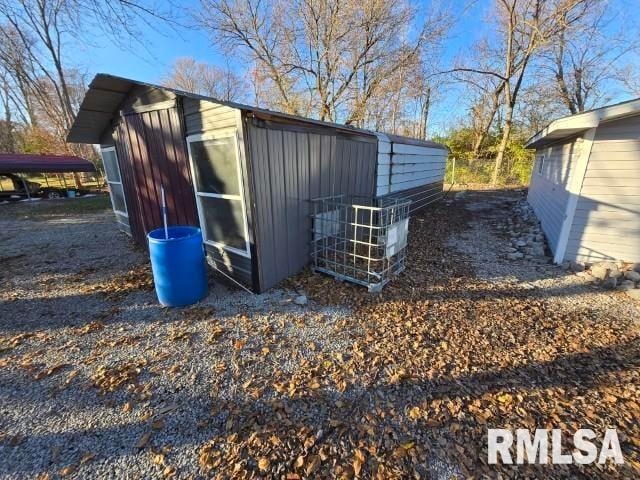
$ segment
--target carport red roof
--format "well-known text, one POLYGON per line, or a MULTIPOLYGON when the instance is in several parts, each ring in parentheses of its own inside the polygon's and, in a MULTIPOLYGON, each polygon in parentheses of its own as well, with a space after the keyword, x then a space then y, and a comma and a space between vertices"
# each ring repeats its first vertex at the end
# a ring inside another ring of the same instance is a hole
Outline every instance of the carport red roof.
POLYGON ((0 153, 0 172, 5 173, 40 172, 53 172, 57 173, 66 172, 94 172, 95 168, 92 163, 78 156, 66 155, 57 155, 17 154, 4 154, 0 153))

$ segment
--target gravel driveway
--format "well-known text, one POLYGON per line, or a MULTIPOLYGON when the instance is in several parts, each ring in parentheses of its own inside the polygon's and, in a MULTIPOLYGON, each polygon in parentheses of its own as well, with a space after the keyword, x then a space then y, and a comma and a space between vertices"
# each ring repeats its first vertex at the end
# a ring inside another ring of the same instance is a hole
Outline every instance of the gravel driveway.
MULTIPOLYGON (((0 478, 211 478, 330 478, 445 478, 483 473, 495 477, 495 469, 486 465, 486 427, 538 428, 619 428, 626 465, 541 468, 523 465, 517 474, 552 477, 639 476, 640 413, 639 307, 622 294, 602 291, 550 264, 505 261, 498 225, 521 193, 477 193, 441 204, 412 220, 408 270, 375 298, 351 286, 305 272, 265 295, 254 295, 215 283, 207 299, 191 309, 164 309, 156 303, 145 255, 118 232, 110 212, 17 216, 33 206, 25 205, 0 214, 0 478), (302 292, 311 299, 305 306, 292 301, 302 292)), ((503 468, 507 477, 517 472, 511 467, 503 468)))

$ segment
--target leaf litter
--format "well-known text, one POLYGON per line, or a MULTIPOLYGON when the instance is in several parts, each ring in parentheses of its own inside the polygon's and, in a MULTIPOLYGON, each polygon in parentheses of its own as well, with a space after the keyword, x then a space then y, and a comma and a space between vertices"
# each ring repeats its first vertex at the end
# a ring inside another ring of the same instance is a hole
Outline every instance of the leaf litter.
MULTIPOLYGON (((85 355, 88 381, 107 401, 116 401, 117 411, 138 418, 144 428, 129 446, 156 467, 158 477, 182 476, 184 468, 174 466, 173 452, 162 447, 180 414, 180 391, 166 399, 168 386, 185 384, 196 356, 207 356, 207 370, 197 375, 210 391, 210 414, 198 420, 198 429, 208 440, 198 445, 190 472, 220 478, 426 478, 434 475, 433 464, 447 465, 447 475, 466 477, 637 477, 640 446, 639 421, 640 356, 638 324, 614 311, 604 314, 588 306, 568 312, 534 290, 477 279, 466 256, 447 245, 447 239, 465 229, 468 218, 460 207, 454 215, 440 206, 419 214, 412 220, 407 271, 375 297, 354 286, 306 272, 286 282, 284 288, 307 295, 312 301, 305 309, 283 299, 229 313, 222 308, 203 306, 166 314, 142 334, 105 328, 108 316, 76 329, 76 336, 94 335, 93 349, 85 355), (605 426, 615 426, 621 434, 625 465, 505 468, 486 465, 486 428, 592 428, 600 433, 605 426), (110 352, 125 348, 131 359, 117 362, 108 361, 110 352), (152 337, 161 339, 152 350, 147 347, 152 337)), ((71 370, 58 383, 82 387, 81 378, 72 382, 81 366, 64 362, 46 365, 40 358, 42 346, 48 343, 27 333, 1 339, 0 358, 46 381, 67 364, 71 370)), ((149 269, 136 268, 108 282, 86 287, 105 294, 109 300, 122 300, 128 293, 149 288, 149 269)), ((93 458, 83 464, 79 459, 56 473, 69 476, 99 461, 93 458)))

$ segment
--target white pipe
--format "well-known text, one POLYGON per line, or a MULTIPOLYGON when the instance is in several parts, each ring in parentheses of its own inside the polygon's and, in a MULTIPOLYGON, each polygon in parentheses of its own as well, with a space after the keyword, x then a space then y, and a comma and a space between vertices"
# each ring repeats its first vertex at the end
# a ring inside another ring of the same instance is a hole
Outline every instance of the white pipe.
POLYGON ((163 220, 165 235, 165 239, 168 239, 168 232, 167 215, 167 211, 166 200, 164 188, 161 184, 161 194, 162 208, 163 220))

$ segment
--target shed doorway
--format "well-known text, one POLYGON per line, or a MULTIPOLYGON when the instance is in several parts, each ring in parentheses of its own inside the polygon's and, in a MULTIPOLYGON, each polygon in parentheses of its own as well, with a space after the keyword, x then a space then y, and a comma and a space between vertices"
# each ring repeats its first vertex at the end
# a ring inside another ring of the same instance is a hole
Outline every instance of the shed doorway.
POLYGON ((205 243, 248 258, 251 258, 248 228, 237 139, 235 131, 202 134, 189 136, 187 140, 197 209, 205 243))

